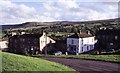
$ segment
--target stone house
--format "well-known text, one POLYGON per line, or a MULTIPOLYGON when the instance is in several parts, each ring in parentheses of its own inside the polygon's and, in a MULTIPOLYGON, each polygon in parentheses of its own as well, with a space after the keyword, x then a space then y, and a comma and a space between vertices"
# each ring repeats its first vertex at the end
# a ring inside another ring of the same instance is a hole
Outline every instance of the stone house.
POLYGON ((9 38, 9 45, 8 45, 10 49, 10 52, 18 53, 22 53, 23 54, 27 52, 28 53, 34 52, 32 53, 36 54, 41 53, 45 51, 44 49, 47 48, 47 50, 50 48, 52 48, 52 46, 48 44, 54 43, 57 41, 55 41, 49 37, 48 37, 46 33, 42 33, 44 34, 29 34, 15 35, 9 38), (50 46, 47 46, 48 45, 50 46))
POLYGON ((115 50, 119 50, 120 48, 120 29, 101 29, 97 30, 95 35, 97 40, 98 40, 95 47, 97 48, 95 49, 97 49, 100 51, 108 51, 114 49, 115 50), (98 49, 98 48, 99 48, 100 49, 98 49))

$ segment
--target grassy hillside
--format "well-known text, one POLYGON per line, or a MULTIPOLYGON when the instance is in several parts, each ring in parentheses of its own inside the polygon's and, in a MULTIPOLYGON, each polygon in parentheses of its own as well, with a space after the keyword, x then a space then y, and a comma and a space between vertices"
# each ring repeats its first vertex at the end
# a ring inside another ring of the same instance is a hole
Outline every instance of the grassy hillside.
POLYGON ((3 52, 2 54, 0 51, 0 55, 2 55, 3 62, 2 63, 2 70, 5 71, 74 71, 74 70, 63 65, 56 63, 48 61, 41 59, 29 57, 19 55, 8 53, 3 52))

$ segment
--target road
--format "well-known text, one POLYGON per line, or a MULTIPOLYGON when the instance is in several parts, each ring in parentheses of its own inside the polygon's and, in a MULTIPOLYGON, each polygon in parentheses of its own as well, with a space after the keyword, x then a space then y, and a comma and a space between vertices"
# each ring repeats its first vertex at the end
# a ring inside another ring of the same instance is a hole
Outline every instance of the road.
POLYGON ((80 72, 81 73, 97 73, 95 72, 100 73, 120 73, 120 64, 116 63, 105 62, 101 61, 97 61, 87 60, 73 59, 61 58, 47 57, 40 57, 43 59, 56 62, 67 66, 72 68, 75 69, 75 70, 80 72))

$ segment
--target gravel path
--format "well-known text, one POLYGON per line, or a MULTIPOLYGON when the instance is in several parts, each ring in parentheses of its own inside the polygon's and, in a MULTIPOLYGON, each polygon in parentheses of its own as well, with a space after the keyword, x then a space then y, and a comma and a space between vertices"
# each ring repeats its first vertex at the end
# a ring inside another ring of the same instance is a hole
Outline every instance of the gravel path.
POLYGON ((84 60, 76 59, 72 59, 60 58, 46 57, 40 57, 43 59, 56 62, 70 67, 76 70, 77 71, 79 71, 81 73, 97 73, 95 72, 100 73, 120 73, 120 64, 107 62, 99 61, 84 60))

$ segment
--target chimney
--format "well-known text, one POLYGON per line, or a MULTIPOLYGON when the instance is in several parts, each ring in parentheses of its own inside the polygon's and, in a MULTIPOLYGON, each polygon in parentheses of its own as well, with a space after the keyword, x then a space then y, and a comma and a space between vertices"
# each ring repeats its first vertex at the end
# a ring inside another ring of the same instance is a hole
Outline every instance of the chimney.
POLYGON ((81 32, 83 31, 79 30, 79 34, 83 33, 81 32))
POLYGON ((17 35, 17 33, 16 32, 12 32, 12 36, 17 35))
POLYGON ((90 35, 91 35, 90 31, 88 30, 87 29, 87 34, 90 35))
POLYGON ((25 32, 21 32, 21 35, 25 34, 25 32))
POLYGON ((43 32, 43 35, 46 36, 46 32, 43 32))

